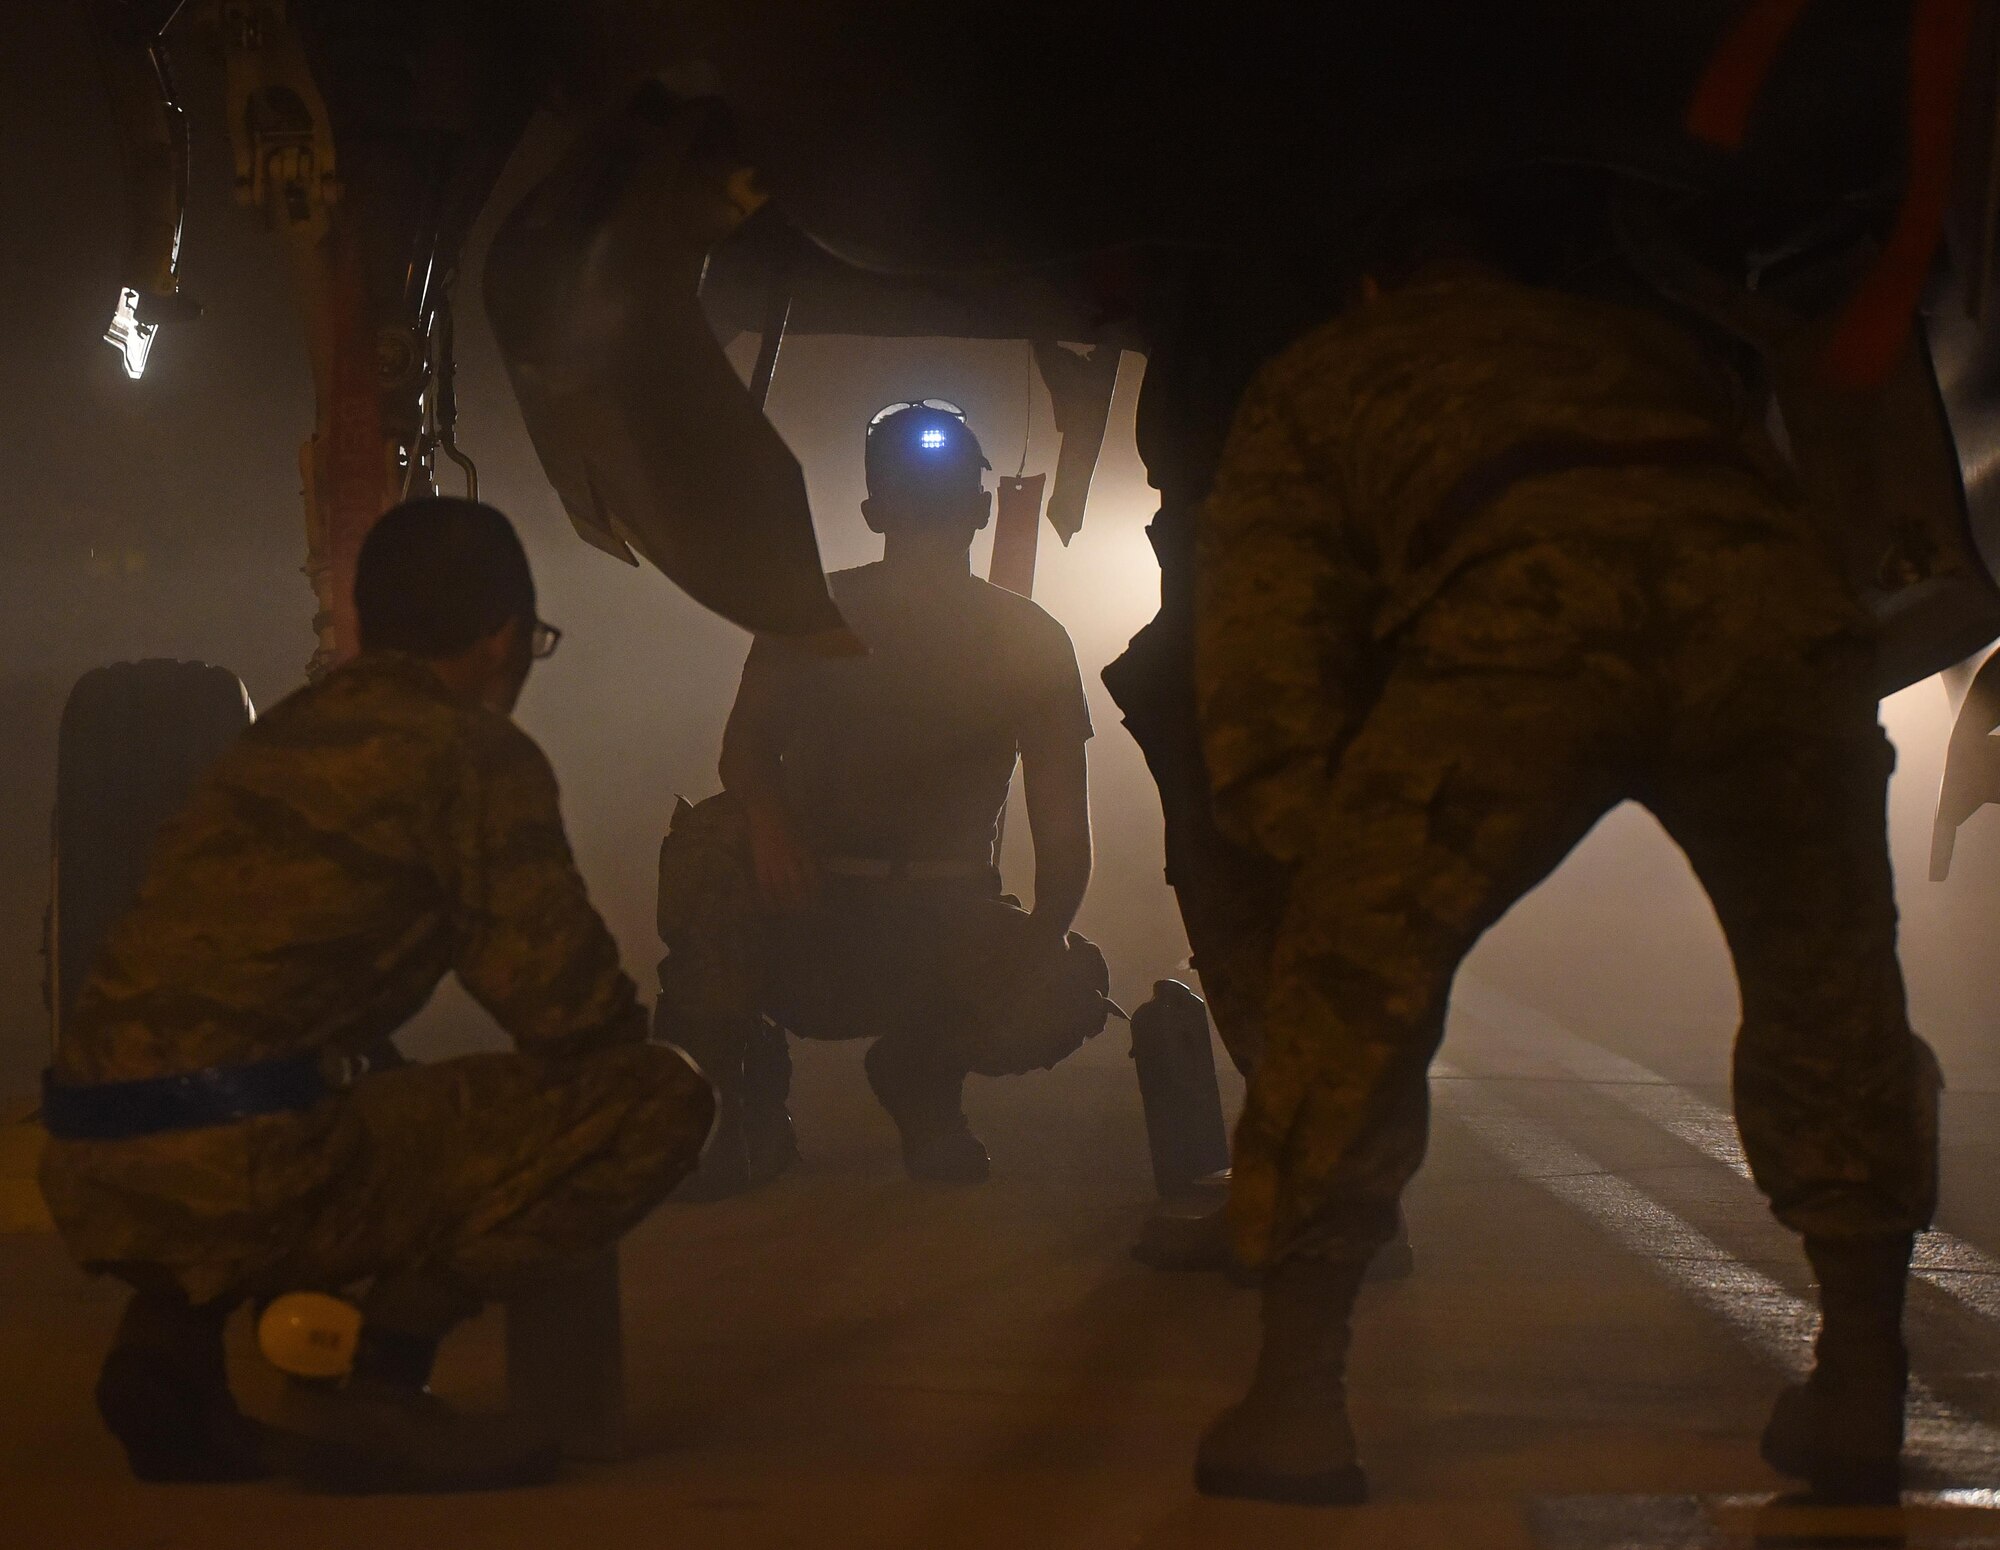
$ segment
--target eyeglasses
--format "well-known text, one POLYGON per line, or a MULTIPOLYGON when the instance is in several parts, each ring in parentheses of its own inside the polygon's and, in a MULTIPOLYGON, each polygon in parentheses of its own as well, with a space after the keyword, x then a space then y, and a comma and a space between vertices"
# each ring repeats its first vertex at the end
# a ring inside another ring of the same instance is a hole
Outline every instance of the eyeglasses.
POLYGON ((531 657, 537 660, 544 660, 553 656, 562 637, 562 630, 538 619, 533 624, 529 638, 531 657))
POLYGON ((917 401, 908 401, 891 404, 878 411, 869 422, 868 431, 871 435, 880 424, 891 416, 914 409, 925 409, 950 415, 962 422, 966 422, 966 413, 962 408, 948 401, 940 399, 926 399, 917 401))

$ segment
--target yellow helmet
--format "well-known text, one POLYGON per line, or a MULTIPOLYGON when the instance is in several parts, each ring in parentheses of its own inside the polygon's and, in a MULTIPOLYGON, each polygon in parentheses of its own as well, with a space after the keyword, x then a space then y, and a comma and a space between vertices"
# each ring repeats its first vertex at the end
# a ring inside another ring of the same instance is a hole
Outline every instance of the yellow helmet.
POLYGON ((304 1291, 280 1295, 267 1306, 258 1322, 259 1347, 267 1360, 281 1371, 301 1378, 337 1378, 347 1375, 352 1365, 362 1320, 361 1310, 346 1300, 320 1292, 304 1291))

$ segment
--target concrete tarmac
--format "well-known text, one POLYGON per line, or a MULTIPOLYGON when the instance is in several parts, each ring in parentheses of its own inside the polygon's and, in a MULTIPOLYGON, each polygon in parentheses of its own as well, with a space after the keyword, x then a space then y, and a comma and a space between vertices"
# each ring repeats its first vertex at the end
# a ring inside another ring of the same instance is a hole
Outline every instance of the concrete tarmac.
MULTIPOLYGON (((1569 1028, 1484 984, 1462 980, 1438 1078, 1433 1155, 1407 1201, 1418 1272, 1365 1294, 1354 1363, 1353 1408, 1376 1498, 1366 1509, 1315 1511, 1208 1502, 1192 1493, 1189 1462, 1200 1427, 1240 1391, 1255 1345, 1255 1296, 1216 1277, 1160 1275, 1126 1253, 1151 1198, 1137 1095, 1119 1024, 1058 1072, 972 1086, 970 1108, 995 1157, 994 1182, 969 1191, 917 1187, 901 1177, 891 1129, 867 1096, 857 1046, 800 1048, 795 1100, 807 1165, 764 1191, 720 1204, 668 1204, 631 1238, 624 1259, 630 1414, 628 1455, 536 1491, 466 1498, 324 1500, 278 1485, 170 1489, 133 1484, 89 1407, 89 1386, 121 1301, 116 1287, 82 1278, 45 1233, 0 1235, 0 1545, 115 1550, 499 1550, 672 1545, 1038 1550, 1042 1547, 1448 1547, 1452 1550, 1822 1545, 2000 1546, 2000 1199, 1989 1168, 2000 1093, 1949 1094, 1946 1212, 1920 1253, 1909 1326, 1920 1381, 1913 1399, 1912 1496, 1898 1513, 1806 1513, 1775 1504, 1788 1486, 1757 1460, 1756 1437, 1776 1388, 1807 1359, 1812 1294, 1803 1257, 1745 1180, 1717 1074, 1723 1047, 1637 1049, 1606 1028, 1569 1028)), ((468 1403, 497 1402, 503 1384, 498 1317, 484 1318, 450 1343, 438 1387, 468 1403)), ((269 1401, 273 1380, 247 1348, 238 1351, 238 1385, 252 1407, 269 1401)))

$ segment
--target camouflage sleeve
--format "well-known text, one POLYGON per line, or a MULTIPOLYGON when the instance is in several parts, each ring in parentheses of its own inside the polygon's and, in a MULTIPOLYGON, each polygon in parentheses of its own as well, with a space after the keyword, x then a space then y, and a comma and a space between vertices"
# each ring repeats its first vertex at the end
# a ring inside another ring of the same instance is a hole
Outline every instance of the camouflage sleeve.
POLYGON ((468 778, 456 810, 455 970, 467 989, 524 1051, 563 1056, 610 1044, 643 1041, 647 1029, 633 983, 621 968, 617 944, 588 898, 561 821, 556 779, 545 757, 527 736, 510 727, 470 760, 468 778))
POLYGON ((1197 536, 1196 684, 1203 740, 1220 825, 1233 839, 1282 860, 1294 860, 1307 849, 1330 758, 1358 718, 1376 600, 1375 580, 1357 557, 1336 480, 1299 422, 1295 376, 1282 360, 1260 373, 1237 410, 1212 489, 1199 514, 1197 536))

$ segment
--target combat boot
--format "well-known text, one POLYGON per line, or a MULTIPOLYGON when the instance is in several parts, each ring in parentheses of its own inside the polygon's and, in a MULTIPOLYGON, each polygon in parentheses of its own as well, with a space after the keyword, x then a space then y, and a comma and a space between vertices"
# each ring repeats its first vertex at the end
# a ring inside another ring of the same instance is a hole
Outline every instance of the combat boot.
POLYGON ((1202 1438, 1197 1457, 1196 1486, 1204 1494, 1303 1505, 1356 1505, 1366 1500, 1366 1483, 1346 1409, 1345 1374, 1352 1311, 1366 1271, 1363 1264, 1289 1259, 1265 1276, 1262 1310, 1263 1339, 1255 1374, 1246 1399, 1222 1414, 1202 1438))
POLYGON ((719 1092, 714 1134, 694 1179, 678 1193, 681 1198, 715 1200, 740 1194, 776 1179, 800 1161, 792 1117, 784 1104, 771 1109, 757 1107, 742 1095, 719 1092))
POLYGON ((792 1069, 784 1032, 759 1019, 754 1027, 722 1022, 678 1031, 677 1040, 715 1086, 717 1110, 715 1128, 696 1175, 679 1192, 680 1199, 713 1200, 737 1195, 777 1178, 801 1160, 787 1100, 792 1069))
POLYGON ((970 1126, 962 1107, 964 1072, 950 1068, 935 1052, 912 1041, 881 1039, 871 1046, 864 1063, 871 1089, 898 1128, 906 1174, 916 1181, 950 1184, 984 1183, 990 1174, 990 1156, 970 1126))
POLYGON ((295 1379, 287 1387, 282 1419, 293 1438, 287 1468, 307 1488, 334 1494, 448 1493, 506 1489, 543 1483, 553 1478, 560 1467, 560 1443, 541 1426, 509 1414, 463 1414, 429 1391, 428 1381, 436 1340, 364 1327, 351 1374, 342 1383, 295 1379))
POLYGON ((1761 1440, 1761 1456, 1777 1471, 1808 1481, 1814 1499, 1841 1504, 1894 1504, 1899 1496, 1909 1362, 1901 1325, 1913 1238, 1906 1235, 1843 1240, 1807 1238, 1805 1246, 1819 1283, 1821 1322, 1811 1377, 1781 1394, 1761 1440))
POLYGON ((229 1310, 226 1305, 192 1306, 176 1292, 136 1292, 126 1309, 96 1385, 95 1397, 100 1416, 124 1449, 133 1475, 150 1483, 222 1483, 266 1478, 274 1473, 270 1430, 242 1415, 228 1386, 222 1334, 229 1310))

